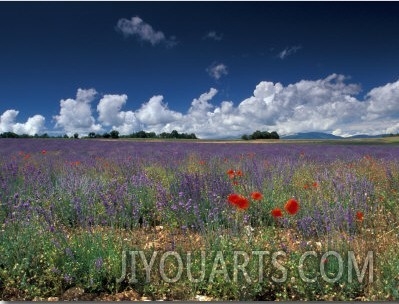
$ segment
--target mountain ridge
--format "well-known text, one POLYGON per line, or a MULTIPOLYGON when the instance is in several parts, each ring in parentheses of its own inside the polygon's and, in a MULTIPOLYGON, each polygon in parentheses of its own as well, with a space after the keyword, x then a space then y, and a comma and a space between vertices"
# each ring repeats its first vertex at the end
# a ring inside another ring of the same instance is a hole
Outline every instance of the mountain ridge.
POLYGON ((286 139, 344 139, 353 138, 351 139, 360 138, 380 138, 384 136, 385 135, 379 134, 381 135, 371 135, 363 134, 355 135, 348 137, 344 137, 331 134, 322 132, 302 132, 294 134, 284 136, 284 135, 279 138, 286 139))

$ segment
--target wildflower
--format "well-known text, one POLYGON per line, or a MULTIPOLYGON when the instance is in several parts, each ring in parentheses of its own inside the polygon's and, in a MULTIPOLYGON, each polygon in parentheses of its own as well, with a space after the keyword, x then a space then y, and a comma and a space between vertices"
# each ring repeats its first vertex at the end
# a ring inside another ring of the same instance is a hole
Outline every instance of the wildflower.
POLYGON ((317 182, 313 182, 313 185, 312 183, 313 188, 317 188, 318 187, 318 183, 317 182))
POLYGON ((364 216, 363 212, 359 211, 356 213, 356 217, 357 221, 362 222, 364 218, 364 216))
POLYGON ((238 201, 240 196, 238 194, 232 193, 234 194, 230 194, 228 197, 228 200, 231 204, 236 205, 238 201))
POLYGON ((64 276, 64 280, 67 281, 65 282, 69 284, 72 283, 73 279, 72 276, 68 275, 70 274, 65 274, 64 276))
POLYGON ((249 202, 246 198, 241 196, 239 201, 238 202, 237 207, 240 209, 245 209, 249 208, 249 202))
POLYGON ((228 176, 232 179, 235 177, 235 173, 234 170, 231 169, 227 171, 228 176))
POLYGON ((249 206, 249 202, 244 196, 233 193, 228 196, 228 201, 233 205, 234 205, 240 209, 247 209, 249 206))
POLYGON ((41 152, 44 156, 47 152, 44 148, 41 152))
POLYGON ((243 176, 243 174, 241 170, 238 170, 235 172, 236 176, 243 176))
POLYGON ((103 264, 103 260, 101 257, 96 259, 94 265, 95 263, 95 266, 96 270, 100 270, 103 264))
POLYGON ((272 216, 275 218, 282 217, 283 213, 282 215, 282 210, 279 208, 274 208, 271 212, 272 216))
POLYGON ((299 203, 294 198, 290 198, 285 205, 285 209, 289 214, 293 215, 297 213, 299 209, 299 203))
POLYGON ((262 200, 263 196, 260 192, 254 191, 256 192, 252 192, 251 194, 251 198, 254 200, 262 200))

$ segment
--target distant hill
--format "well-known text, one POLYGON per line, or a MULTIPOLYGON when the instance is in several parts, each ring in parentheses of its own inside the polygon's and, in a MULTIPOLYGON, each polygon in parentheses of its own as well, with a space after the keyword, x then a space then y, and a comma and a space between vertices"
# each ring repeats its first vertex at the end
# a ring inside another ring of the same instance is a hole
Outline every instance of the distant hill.
POLYGON ((350 138, 354 139, 359 138, 380 138, 384 136, 382 135, 365 135, 367 134, 356 135, 349 137, 343 137, 321 132, 306 132, 304 133, 299 133, 291 135, 285 136, 281 136, 282 139, 339 139, 350 138))
POLYGON ((280 137, 283 139, 342 139, 342 137, 333 135, 331 134, 320 132, 308 132, 304 133, 299 133, 291 135, 280 137))

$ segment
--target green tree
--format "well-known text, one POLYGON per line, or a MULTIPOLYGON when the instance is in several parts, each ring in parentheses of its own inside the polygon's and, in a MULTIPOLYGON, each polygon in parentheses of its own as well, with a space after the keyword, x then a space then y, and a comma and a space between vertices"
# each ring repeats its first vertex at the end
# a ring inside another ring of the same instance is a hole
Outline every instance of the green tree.
POLYGON ((114 139, 118 139, 119 137, 119 132, 116 130, 112 130, 110 133, 110 137, 114 139))

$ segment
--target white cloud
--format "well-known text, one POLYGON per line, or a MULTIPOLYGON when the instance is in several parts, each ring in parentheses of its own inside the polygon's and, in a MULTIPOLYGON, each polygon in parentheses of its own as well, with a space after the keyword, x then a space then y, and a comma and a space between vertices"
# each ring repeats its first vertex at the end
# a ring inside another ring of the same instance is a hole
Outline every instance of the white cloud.
POLYGON ((97 93, 94 89, 81 89, 79 88, 77 92, 76 99, 68 99, 60 101, 60 114, 53 117, 56 122, 56 127, 61 127, 70 136, 76 132, 81 135, 85 135, 90 132, 97 132, 102 131, 102 126, 95 123, 95 119, 92 115, 91 103, 94 99, 97 93))
POLYGON ((16 118, 19 113, 19 111, 12 109, 5 111, 0 117, 0 133, 7 132, 12 132, 18 134, 25 134, 32 135, 39 134, 43 131, 44 127, 45 119, 42 115, 34 115, 33 117, 29 117, 25 123, 19 123, 15 122, 16 118))
POLYGON ((223 37, 223 34, 222 33, 218 33, 215 31, 211 31, 207 33, 204 37, 204 39, 209 39, 217 41, 221 41, 223 37))
MULTIPOLYGON (((355 97, 360 91, 360 85, 346 83, 347 78, 341 75, 333 74, 323 79, 315 80, 303 80, 285 87, 280 83, 260 82, 254 90, 253 95, 243 100, 235 107, 232 101, 224 101, 218 106, 211 105, 210 101, 215 95, 217 91, 213 89, 202 95, 208 98, 194 99, 188 112, 177 122, 171 122, 165 127, 166 131, 175 130, 191 133, 196 133, 199 137, 218 138, 237 136, 257 130, 276 130, 280 135, 300 132, 321 131, 342 135, 352 135, 365 133, 372 134, 379 134, 388 131, 394 133, 398 130, 399 124, 393 120, 386 121, 382 120, 371 122, 365 118, 368 114, 367 110, 371 102, 370 100, 362 101, 355 97)), ((395 104, 397 94, 391 89, 396 86, 392 85, 388 88, 378 88, 385 91, 387 98, 383 103, 395 104)))
POLYGON ((217 80, 221 78, 224 75, 228 75, 228 73, 227 66, 221 63, 222 64, 213 64, 209 67, 206 70, 211 77, 217 80))
POLYGON ((148 126, 166 124, 173 121, 179 120, 182 116, 182 114, 168 109, 167 105, 163 103, 163 96, 159 95, 158 96, 154 96, 146 103, 142 105, 140 109, 136 112, 136 116, 141 123, 148 126))
MULTIPOLYGON (((235 105, 232 101, 223 101, 218 104, 211 103, 218 92, 215 87, 193 99, 187 112, 181 113, 168 108, 162 95, 153 96, 138 108, 124 111, 128 99, 127 95, 104 95, 97 104, 98 123, 92 115, 91 105, 96 95, 95 89, 85 90, 79 89, 76 99, 60 100, 60 115, 55 117, 58 127, 62 127, 68 134, 78 133, 83 134, 113 129, 117 130, 122 134, 128 134, 142 130, 158 133, 175 130, 179 132, 194 133, 201 138, 221 138, 236 137, 259 130, 277 131, 281 135, 300 132, 321 131, 343 136, 366 134, 397 133, 399 129, 399 80, 371 90, 362 101, 357 98, 360 88, 358 84, 348 83, 348 78, 342 75, 332 74, 325 78, 316 80, 303 80, 284 86, 280 83, 261 81, 255 88, 252 95, 235 105)), ((10 129, 10 126, 19 126, 14 122, 18 111, 10 110, 1 115, 0 130, 10 129)), ((40 120, 31 119, 26 122, 24 126, 38 125, 40 120)))
POLYGON ((123 135, 133 133, 135 129, 137 129, 139 125, 136 117, 134 111, 121 111, 121 108, 126 104, 128 97, 124 94, 122 95, 104 95, 97 106, 97 110, 99 114, 98 119, 101 124, 108 127, 112 125, 112 129, 118 130, 122 136, 123 135))
POLYGON ((366 96, 369 105, 367 109, 368 114, 367 119, 376 119, 382 117, 386 117, 399 118, 399 81, 393 83, 389 83, 383 86, 372 89, 366 96))
POLYGON ((98 120, 105 126, 119 125, 124 122, 123 116, 120 111, 123 105, 125 105, 127 100, 127 95, 123 94, 124 95, 106 95, 102 98, 97 106, 97 110, 99 114, 98 120))
POLYGON ((288 56, 295 54, 298 51, 303 47, 300 46, 294 46, 292 47, 288 47, 281 51, 278 55, 279 58, 283 60, 284 59, 288 56))
POLYGON ((126 36, 137 36, 140 40, 148 42, 152 44, 153 46, 161 43, 165 43, 169 47, 173 47, 177 42, 174 36, 167 38, 163 32, 159 31, 155 31, 151 25, 144 22, 140 17, 136 16, 129 20, 124 18, 118 20, 116 28, 126 36))

